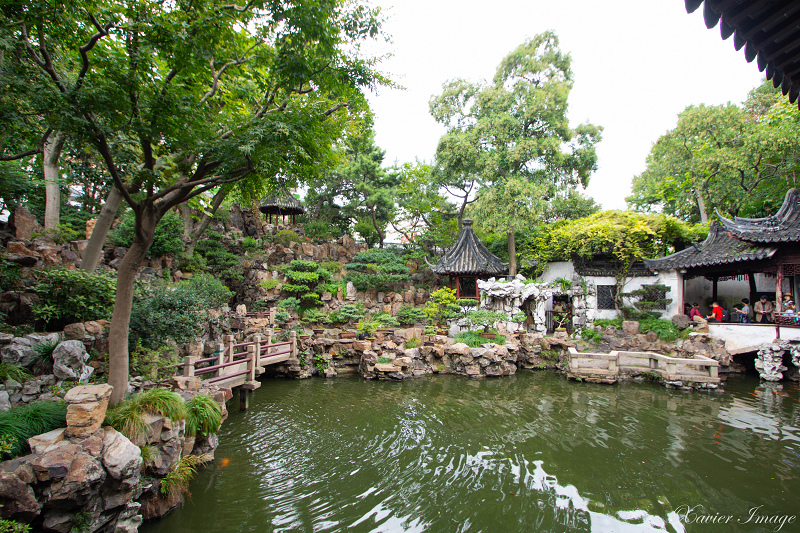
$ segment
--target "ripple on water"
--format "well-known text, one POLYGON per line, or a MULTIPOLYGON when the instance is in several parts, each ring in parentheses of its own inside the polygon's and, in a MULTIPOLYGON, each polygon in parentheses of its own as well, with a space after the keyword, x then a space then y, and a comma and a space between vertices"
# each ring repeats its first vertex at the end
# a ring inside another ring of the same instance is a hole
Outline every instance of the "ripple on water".
POLYGON ((795 390, 783 395, 750 394, 758 385, 747 381, 724 395, 683 394, 648 384, 626 384, 610 387, 573 383, 548 373, 523 374, 509 379, 476 382, 442 376, 400 383, 365 382, 355 379, 267 382, 257 391, 250 412, 233 414, 221 431, 217 458, 230 458, 229 466, 204 469, 193 484, 194 501, 160 522, 142 528, 143 533, 197 531, 530 531, 685 531, 676 510, 682 505, 702 504, 716 512, 742 515, 750 506, 762 504, 772 512, 796 512, 794 500, 787 495, 800 493, 798 478, 798 410, 795 390))

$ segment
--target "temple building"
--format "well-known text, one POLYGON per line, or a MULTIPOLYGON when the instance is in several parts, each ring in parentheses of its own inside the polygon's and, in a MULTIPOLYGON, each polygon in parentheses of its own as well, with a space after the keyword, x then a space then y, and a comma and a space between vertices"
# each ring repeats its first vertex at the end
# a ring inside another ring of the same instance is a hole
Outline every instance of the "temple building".
POLYGON ((504 263, 487 249, 473 231, 471 219, 464 219, 457 241, 439 260, 434 266, 428 263, 434 273, 440 275, 446 275, 450 277, 450 287, 456 289, 456 298, 461 299, 471 298, 479 299, 479 293, 477 283, 477 279, 506 275, 508 271, 508 265, 504 263))
POLYGON ((653 271, 676 271, 682 278, 682 300, 686 303, 701 300, 711 283, 711 299, 716 301, 721 297, 720 286, 722 282, 738 281, 738 299, 727 303, 738 303, 740 298, 749 297, 751 302, 755 302, 763 295, 776 302, 776 311, 781 312, 781 303, 784 294, 797 295, 800 281, 800 195, 797 189, 791 189, 787 193, 781 208, 772 216, 754 219, 736 217, 731 220, 720 216, 720 223, 712 222, 707 240, 665 257, 644 260, 645 266, 653 271), (694 280, 705 281, 699 285, 694 280))

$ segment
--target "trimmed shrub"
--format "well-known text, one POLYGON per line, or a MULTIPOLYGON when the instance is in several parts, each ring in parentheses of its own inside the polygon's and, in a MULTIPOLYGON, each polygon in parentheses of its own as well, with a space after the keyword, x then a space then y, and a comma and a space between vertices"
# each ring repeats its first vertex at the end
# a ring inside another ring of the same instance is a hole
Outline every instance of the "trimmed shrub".
POLYGON ((187 435, 192 435, 197 434, 205 436, 216 433, 220 426, 222 419, 222 411, 220 405, 208 395, 205 394, 194 397, 186 403, 187 414, 186 431, 187 435))
POLYGON ((292 230, 282 230, 275 234, 273 241, 274 242, 285 246, 288 245, 292 242, 307 242, 308 240, 298 235, 292 230))
POLYGON ((407 304, 405 304, 400 307, 397 314, 397 318, 401 324, 410 325, 417 323, 426 323, 428 318, 427 315, 422 309, 413 307, 413 306, 407 304))
POLYGON ((149 427, 144 420, 144 414, 162 415, 175 421, 185 420, 188 415, 186 403, 177 393, 164 389, 155 388, 132 396, 107 411, 104 424, 112 427, 127 437, 132 440, 145 435, 149 427))
POLYGON ((403 261, 402 257, 388 250, 380 249, 372 249, 360 252, 353 258, 353 262, 346 265, 348 271, 345 280, 353 283, 358 290, 376 289, 387 290, 393 285, 409 281, 409 275, 410 271, 403 261))

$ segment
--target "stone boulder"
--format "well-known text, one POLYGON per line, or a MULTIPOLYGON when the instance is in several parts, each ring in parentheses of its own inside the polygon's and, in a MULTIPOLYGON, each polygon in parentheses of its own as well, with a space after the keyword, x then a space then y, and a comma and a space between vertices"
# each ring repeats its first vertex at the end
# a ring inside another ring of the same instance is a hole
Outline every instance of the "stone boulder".
POLYGON ((24 240, 30 240, 33 233, 41 228, 37 221, 35 216, 23 206, 17 206, 9 218, 9 225, 14 228, 14 236, 19 239, 24 240))
POLYGON ((128 488, 133 488, 137 485, 142 464, 141 450, 122 434, 110 427, 104 427, 102 462, 109 475, 114 479, 119 481, 128 488))
POLYGON ((87 382, 94 369, 86 364, 89 358, 88 354, 83 343, 77 340, 69 340, 61 343, 56 347, 52 354, 53 362, 53 373, 59 380, 87 382))
POLYGON ((627 320, 622 322, 622 329, 623 333, 627 336, 634 336, 639 334, 639 321, 631 321, 627 320))
POLYGON ((68 405, 66 416, 67 428, 66 433, 68 437, 74 437, 85 438, 99 430, 104 420, 110 396, 113 388, 106 384, 73 387, 68 391, 64 398, 68 405))
POLYGON ((691 323, 691 319, 687 315, 681 314, 676 314, 671 317, 671 321, 675 326, 681 330, 683 330, 689 327, 691 323))

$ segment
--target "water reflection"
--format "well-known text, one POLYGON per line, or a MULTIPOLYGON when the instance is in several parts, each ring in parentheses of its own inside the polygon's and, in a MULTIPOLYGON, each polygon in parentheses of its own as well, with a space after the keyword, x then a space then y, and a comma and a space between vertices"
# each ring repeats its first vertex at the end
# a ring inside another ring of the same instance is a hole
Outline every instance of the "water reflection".
POLYGON ((730 383, 725 394, 683 393, 646 383, 603 386, 575 383, 549 373, 521 373, 511 378, 482 381, 440 376, 401 383, 377 383, 351 379, 266 382, 258 392, 250 412, 233 414, 222 430, 217 459, 230 459, 225 469, 216 466, 202 471, 193 485, 194 501, 162 521, 142 528, 142 532, 171 531, 543 531, 715 531, 714 526, 684 524, 677 508, 702 505, 710 511, 744 517, 752 506, 763 505, 766 512, 797 514, 799 410, 797 385, 785 385, 783 391, 748 379, 730 383))

